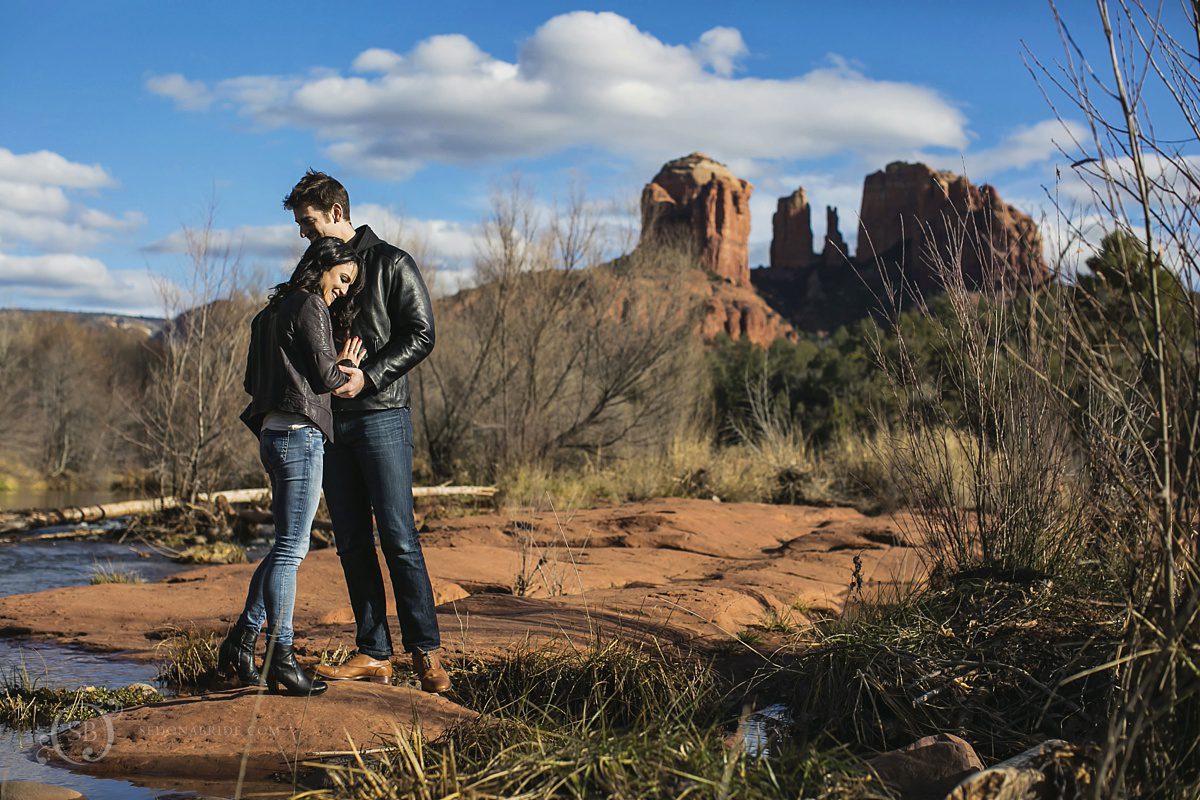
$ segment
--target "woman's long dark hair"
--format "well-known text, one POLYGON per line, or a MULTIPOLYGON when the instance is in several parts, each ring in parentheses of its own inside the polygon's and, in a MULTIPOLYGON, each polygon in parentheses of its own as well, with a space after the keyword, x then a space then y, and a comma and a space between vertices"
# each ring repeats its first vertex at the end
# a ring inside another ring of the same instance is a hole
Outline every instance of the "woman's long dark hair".
POLYGON ((364 281, 362 260, 350 245, 335 237, 321 237, 312 242, 299 261, 289 280, 273 287, 268 300, 268 308, 274 308, 291 292, 301 290, 321 296, 320 281, 323 274, 334 267, 345 263, 354 263, 357 267, 354 281, 347 290, 345 295, 337 299, 330 307, 331 320, 335 331, 343 335, 347 335, 356 312, 355 298, 362 288, 364 281))

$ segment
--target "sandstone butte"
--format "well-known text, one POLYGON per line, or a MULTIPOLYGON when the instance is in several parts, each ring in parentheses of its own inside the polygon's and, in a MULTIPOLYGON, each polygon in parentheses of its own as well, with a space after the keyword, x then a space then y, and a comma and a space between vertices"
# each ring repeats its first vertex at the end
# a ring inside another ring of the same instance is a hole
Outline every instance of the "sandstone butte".
POLYGON ((963 281, 971 288, 989 289, 1004 286, 1039 284, 1049 279, 1037 224, 1027 215, 1003 201, 991 185, 976 186, 965 177, 946 171, 936 171, 921 163, 894 162, 865 178, 860 214, 858 260, 864 263, 878 255, 885 269, 900 268, 905 277, 921 289, 932 289, 942 283, 938 263, 952 263, 960 253, 963 281), (963 233, 961 250, 955 245, 963 233))
POLYGON ((700 263, 708 272, 737 286, 750 285, 748 242, 751 224, 749 202, 753 189, 749 182, 735 177, 726 166, 701 153, 692 154, 666 163, 643 191, 641 202, 642 229, 641 241, 660 240, 694 247, 700 263))
MULTIPOLYGON (((962 239, 961 259, 964 282, 973 290, 1020 284, 1038 284, 1048 279, 1038 227, 1029 216, 1003 201, 991 185, 974 186, 967 178, 916 163, 895 162, 865 178, 860 209, 855 267, 861 270, 877 265, 893 277, 905 277, 921 290, 935 289, 942 283, 936 262, 951 263, 958 250, 954 243, 962 239)), ((774 271, 802 270, 814 264, 849 264, 848 249, 838 230, 836 209, 828 208, 825 246, 820 258, 811 253, 812 239, 810 213, 802 186, 790 195, 779 199, 774 220, 770 267, 774 271)))
MULTIPOLYGON (((917 578, 922 570, 903 521, 866 517, 851 509, 663 499, 567 514, 524 512, 432 521, 422 534, 445 648, 451 663, 488 662, 521 648, 583 646, 612 637, 710 655, 734 645, 738 633, 777 614, 802 625, 811 614, 837 613, 846 601, 846 590, 859 560, 868 595, 917 578), (519 580, 529 587, 522 597, 512 593, 519 580)), ((418 725, 429 738, 477 716, 450 694, 442 699, 423 694, 409 683, 395 686, 336 683, 319 699, 276 697, 242 689, 179 697, 107 714, 83 729, 86 735, 65 734, 58 759, 71 768, 159 787, 230 793, 243 760, 251 787, 266 789, 272 773, 291 781, 289 767, 315 754, 374 747, 418 725), (103 751, 102 758, 84 758, 87 747, 103 751)), ((254 564, 202 567, 154 583, 81 586, 0 598, 0 633, 43 639, 149 661, 171 629, 224 632, 236 618, 254 564)), ((299 660, 311 666, 324 648, 353 647, 353 618, 335 551, 313 551, 300 566, 295 621, 299 660)), ((406 659, 395 657, 398 674, 408 675, 406 659)))
POLYGON ((1030 217, 1002 200, 991 185, 976 186, 966 178, 917 163, 894 162, 864 179, 857 253, 852 256, 839 228, 837 209, 826 207, 826 229, 820 252, 815 252, 811 208, 803 186, 779 200, 773 218, 769 269, 749 271, 750 183, 735 176, 726 166, 699 152, 666 163, 642 192, 640 247, 657 242, 690 248, 707 282, 692 277, 685 283, 705 307, 699 333, 708 341, 722 333, 765 346, 779 338, 796 339, 796 329, 821 330, 870 315, 874 293, 861 291, 864 278, 876 275, 894 286, 901 277, 909 290, 936 292, 944 282, 938 264, 959 262, 966 287, 975 290, 1039 284, 1049 279, 1038 228, 1030 217))
POLYGON ((750 198, 753 188, 749 182, 735 177, 726 166, 699 152, 666 163, 643 191, 641 201, 642 227, 639 246, 681 246, 695 253, 701 271, 685 280, 685 290, 697 298, 704 311, 699 332, 708 341, 723 333, 736 340, 745 339, 763 347, 780 338, 795 339, 795 330, 752 288, 749 268, 750 198))

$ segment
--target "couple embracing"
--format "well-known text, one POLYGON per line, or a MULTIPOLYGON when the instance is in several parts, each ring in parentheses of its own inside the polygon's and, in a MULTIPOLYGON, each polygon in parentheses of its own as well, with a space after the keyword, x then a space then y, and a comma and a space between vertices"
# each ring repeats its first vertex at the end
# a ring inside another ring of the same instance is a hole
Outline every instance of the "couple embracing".
POLYGON ((310 170, 283 200, 310 245, 288 281, 273 288, 267 305, 253 320, 244 387, 253 398, 241 417, 260 440, 260 456, 271 480, 275 541, 253 574, 243 612, 219 648, 219 671, 249 685, 265 684, 272 693, 311 695, 325 691, 325 680, 358 679, 390 683, 393 648, 386 612, 386 591, 375 549, 375 525, 395 598, 403 643, 425 692, 445 692, 451 684, 438 659, 440 640, 431 585, 414 524, 412 492, 412 432, 407 375, 434 347, 434 325, 428 292, 411 256, 378 238, 368 226, 352 226, 348 193, 335 178, 310 170), (306 553, 323 485, 357 629, 356 654, 341 666, 319 666, 314 680, 295 661, 292 624, 298 566, 306 553), (255 664, 259 632, 267 634, 262 673, 255 664))

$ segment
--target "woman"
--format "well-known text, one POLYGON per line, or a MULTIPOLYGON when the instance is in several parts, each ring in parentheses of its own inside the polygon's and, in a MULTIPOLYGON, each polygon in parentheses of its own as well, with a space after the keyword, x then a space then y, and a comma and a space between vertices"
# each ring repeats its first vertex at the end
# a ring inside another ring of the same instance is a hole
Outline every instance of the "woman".
POLYGON ((245 685, 266 684, 273 694, 306 695, 323 693, 327 685, 310 679, 294 660, 292 621, 297 569, 308 550, 311 527, 321 494, 324 441, 332 436, 331 392, 349 379, 338 366, 358 366, 365 352, 358 337, 349 339, 339 354, 334 347, 333 324, 348 332, 354 313, 354 297, 362 286, 362 264, 352 247, 337 238, 326 237, 315 240, 303 255, 289 280, 273 288, 267 306, 253 319, 245 386, 253 399, 240 417, 260 439, 260 456, 271 480, 275 540, 270 551, 261 561, 252 577, 243 613, 219 648, 218 671, 227 676, 234 672, 245 685), (265 623, 268 636, 263 677, 256 669, 254 659, 257 637, 265 623))

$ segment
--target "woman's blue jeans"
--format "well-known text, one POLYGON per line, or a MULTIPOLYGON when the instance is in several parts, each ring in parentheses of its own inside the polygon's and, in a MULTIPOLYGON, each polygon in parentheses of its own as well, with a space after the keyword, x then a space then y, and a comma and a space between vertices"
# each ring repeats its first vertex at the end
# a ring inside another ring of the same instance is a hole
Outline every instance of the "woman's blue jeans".
POLYGON ((394 654, 387 618, 385 588, 375 545, 375 526, 393 590, 404 649, 409 652, 429 652, 441 646, 432 588, 414 522, 412 490, 412 433, 410 411, 407 407, 372 411, 336 411, 334 415, 335 439, 326 445, 325 495, 334 528, 336 548, 342 565, 357 626, 356 645, 360 652, 381 660, 394 654))
POLYGON ((268 634, 267 644, 291 645, 293 641, 292 619, 296 593, 296 577, 299 564, 308 552, 312 524, 320 501, 324 452, 324 435, 315 427, 310 426, 287 431, 263 430, 260 437, 260 458, 270 477, 275 537, 272 548, 259 564, 252 577, 244 610, 237 624, 256 632, 265 626, 268 634))

